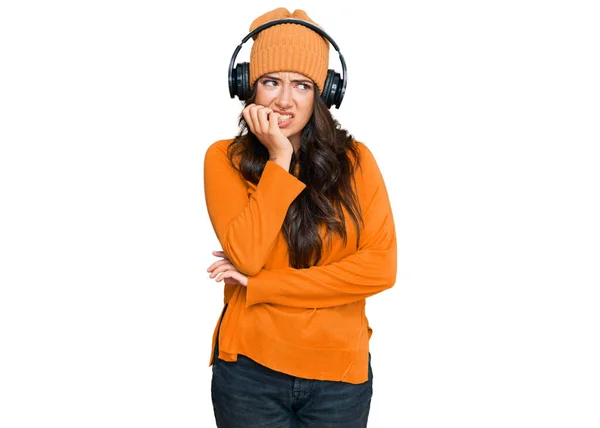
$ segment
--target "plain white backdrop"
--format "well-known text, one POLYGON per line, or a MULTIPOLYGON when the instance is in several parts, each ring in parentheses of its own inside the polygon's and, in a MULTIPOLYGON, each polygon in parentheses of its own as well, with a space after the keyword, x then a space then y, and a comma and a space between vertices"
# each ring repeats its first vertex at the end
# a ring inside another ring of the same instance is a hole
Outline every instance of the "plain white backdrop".
MULTIPOLYGON (((218 246, 204 208, 203 153, 213 141, 235 135, 241 103, 228 95, 227 74, 230 57, 255 17, 278 6, 304 10, 337 41, 348 65, 348 88, 342 105, 333 115, 374 152, 387 183, 397 225, 399 258, 397 286, 368 300, 367 313, 374 331, 371 343, 375 378, 370 424, 372 428, 600 427, 600 154, 600 16, 592 1, 429 1, 389 3, 385 1, 220 1, 14 1, 1 2, 0 12, 0 427, 43 427, 215 427, 210 398, 210 340, 222 303, 222 286, 207 278, 206 271, 218 246)), ((334 49, 329 68, 342 71, 334 49)), ((244 62, 249 56, 249 42, 237 58, 244 62)))

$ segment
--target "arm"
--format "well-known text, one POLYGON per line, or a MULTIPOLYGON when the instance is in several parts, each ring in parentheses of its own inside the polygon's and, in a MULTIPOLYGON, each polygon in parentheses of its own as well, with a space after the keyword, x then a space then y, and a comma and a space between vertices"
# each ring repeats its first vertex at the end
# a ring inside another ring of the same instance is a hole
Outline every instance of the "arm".
POLYGON ((268 161, 254 192, 250 192, 250 186, 230 164, 227 155, 227 145, 215 143, 207 150, 204 162, 204 186, 206 203, 209 217, 223 250, 236 268, 246 275, 255 275, 262 268, 282 226, 289 206, 305 187, 304 183, 275 163, 268 161))
POLYGON ((331 264, 300 269, 289 268, 270 270, 263 269, 255 276, 248 278, 246 304, 270 303, 303 308, 318 308, 338 306, 358 301, 392 287, 396 282, 397 259, 396 238, 394 221, 386 188, 382 175, 371 153, 364 147, 362 154, 362 170, 356 170, 358 184, 363 188, 359 193, 365 226, 362 231, 358 249, 355 253, 331 264))

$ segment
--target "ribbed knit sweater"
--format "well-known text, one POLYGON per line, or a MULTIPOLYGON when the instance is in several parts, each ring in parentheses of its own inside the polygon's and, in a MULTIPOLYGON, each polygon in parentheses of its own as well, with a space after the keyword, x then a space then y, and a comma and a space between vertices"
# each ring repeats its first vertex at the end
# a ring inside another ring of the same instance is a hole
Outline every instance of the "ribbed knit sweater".
POLYGON ((336 234, 332 235, 331 246, 325 245, 321 260, 317 265, 301 269, 290 267, 286 242, 281 229, 288 207, 307 185, 274 162, 267 162, 258 184, 249 183, 230 165, 226 150, 233 139, 216 141, 206 151, 204 162, 204 186, 207 210, 214 230, 224 252, 236 268, 249 277, 247 286, 224 284, 224 301, 226 309, 215 328, 212 343, 214 348, 218 332, 219 359, 236 362, 238 354, 242 354, 267 367, 293 376, 310 379, 340 381, 357 384, 368 380, 369 339, 372 333, 365 311, 366 298, 395 285, 397 264, 395 224, 385 183, 374 156, 364 143, 358 142, 361 167, 355 170, 356 185, 364 222, 357 247, 355 224, 346 214, 347 243, 336 234))

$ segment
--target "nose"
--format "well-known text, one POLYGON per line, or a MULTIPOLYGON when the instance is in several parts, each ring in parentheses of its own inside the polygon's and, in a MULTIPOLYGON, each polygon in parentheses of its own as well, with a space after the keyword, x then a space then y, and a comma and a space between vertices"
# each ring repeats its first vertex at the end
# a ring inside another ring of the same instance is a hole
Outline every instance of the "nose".
POLYGON ((275 101, 277 106, 282 109, 287 109, 292 107, 292 89, 290 84, 282 84, 280 88, 281 88, 275 101))

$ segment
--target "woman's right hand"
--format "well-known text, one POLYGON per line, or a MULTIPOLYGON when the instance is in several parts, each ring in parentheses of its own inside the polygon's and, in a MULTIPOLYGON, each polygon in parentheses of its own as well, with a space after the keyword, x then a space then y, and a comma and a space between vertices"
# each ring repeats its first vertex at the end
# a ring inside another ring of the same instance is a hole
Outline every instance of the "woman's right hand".
POLYGON ((291 143, 278 126, 278 119, 280 115, 269 108, 261 105, 253 104, 249 104, 243 109, 242 114, 250 130, 267 149, 271 158, 275 158, 279 156, 290 155, 293 151, 293 147, 291 143))

